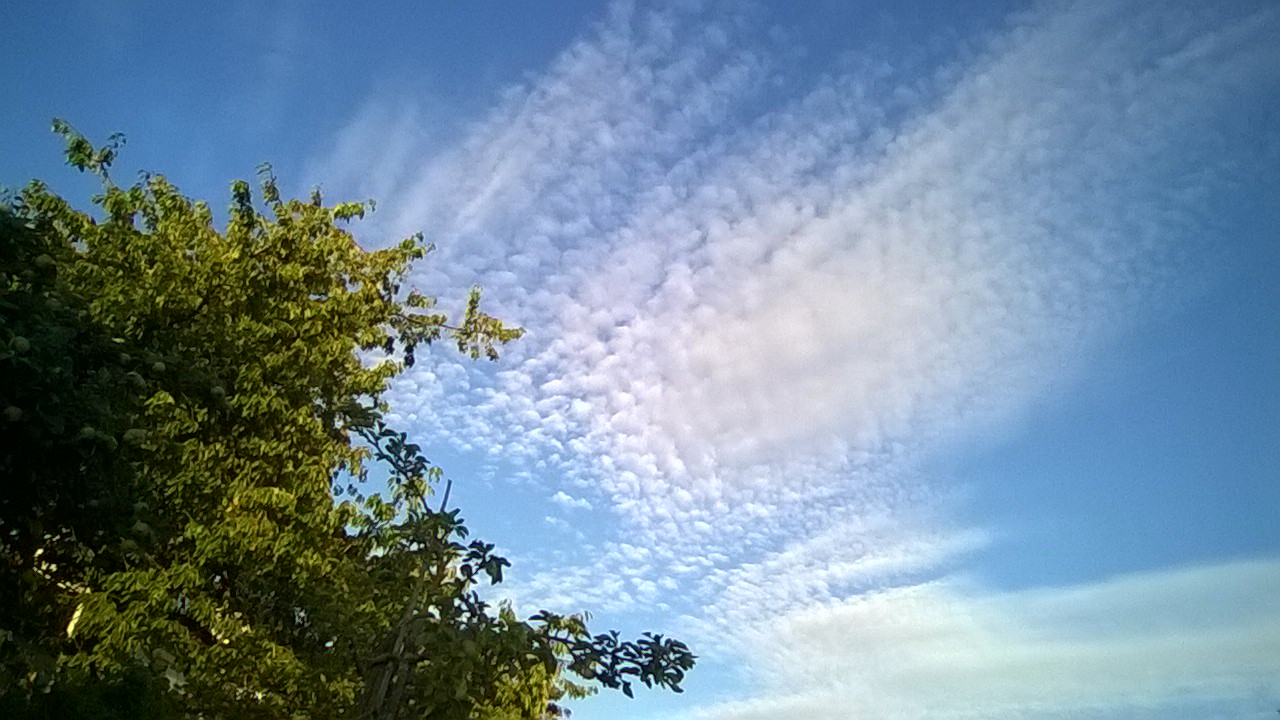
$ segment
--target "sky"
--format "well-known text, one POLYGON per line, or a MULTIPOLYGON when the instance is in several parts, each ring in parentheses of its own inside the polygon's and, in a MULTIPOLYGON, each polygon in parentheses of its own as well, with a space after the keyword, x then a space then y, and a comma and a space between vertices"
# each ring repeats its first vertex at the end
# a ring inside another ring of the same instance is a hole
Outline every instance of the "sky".
POLYGON ((453 308, 479 283, 491 312, 529 330, 496 364, 471 364, 442 351, 399 377, 389 396, 394 417, 455 480, 453 495, 478 536, 497 542, 515 565, 500 592, 525 610, 591 611, 593 626, 675 634, 701 657, 682 694, 600 695, 573 706, 575 719, 804 720, 1265 718, 1280 708, 1280 110, 1280 6, 1273 2, 791 2, 255 3, 15 2, 0 6, 0 51, 10 98, 0 116, 0 183, 12 187, 38 176, 72 198, 87 198, 91 182, 64 169, 48 120, 61 116, 98 141, 117 130, 129 138, 119 168, 163 172, 189 195, 226 205, 228 182, 267 160, 296 195, 320 185, 331 199, 376 198, 379 210, 353 230, 370 249, 422 230, 438 249, 414 271, 411 284, 453 308))

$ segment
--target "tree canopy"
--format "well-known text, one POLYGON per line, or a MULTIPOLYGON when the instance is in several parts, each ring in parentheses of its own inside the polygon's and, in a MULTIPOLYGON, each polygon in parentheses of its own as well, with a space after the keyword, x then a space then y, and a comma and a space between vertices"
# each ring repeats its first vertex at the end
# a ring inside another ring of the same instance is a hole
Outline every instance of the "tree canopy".
POLYGON ((582 617, 541 612, 528 619, 482 600, 479 585, 501 581, 507 562, 487 543, 473 539, 441 488, 442 472, 405 433, 387 425, 382 397, 391 379, 431 344, 446 340, 471 359, 498 359, 498 349, 523 333, 484 313, 477 288, 456 320, 437 310, 433 297, 401 288, 410 266, 431 250, 419 234, 385 250, 365 251, 343 225, 371 210, 372 203, 326 204, 317 191, 308 201, 285 200, 269 167, 262 166, 257 204, 247 181, 232 182, 229 218, 221 230, 208 203, 192 201, 159 174, 123 188, 108 175, 123 138, 97 148, 64 122, 55 121, 71 166, 101 178, 94 214, 82 212, 35 180, 0 206, 0 503, 0 712, 37 716, 256 718, 542 718, 559 714, 562 699, 601 686, 632 694, 633 682, 677 691, 695 659, 684 644, 655 634, 624 642, 616 633, 590 634, 582 617), (375 464, 386 468, 387 488, 370 493, 365 478, 375 464))

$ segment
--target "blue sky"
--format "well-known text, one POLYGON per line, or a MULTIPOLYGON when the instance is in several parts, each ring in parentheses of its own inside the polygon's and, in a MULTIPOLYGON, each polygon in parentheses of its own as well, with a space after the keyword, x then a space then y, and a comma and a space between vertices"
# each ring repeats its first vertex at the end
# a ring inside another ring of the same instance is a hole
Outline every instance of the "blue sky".
POLYGON ((493 308, 530 332, 497 366, 423 362, 401 378, 391 395, 396 414, 445 467, 472 525, 516 561, 505 593, 525 609, 592 610, 596 625, 677 633, 703 656, 684 696, 596 697, 577 706, 575 718, 1263 718, 1280 706, 1280 151, 1280 8, 1271 2, 1091 2, 1032 3, 474 3, 449 7, 397 2, 360 10, 344 4, 9 3, 0 9, 0 55, 9 71, 0 182, 13 187, 36 175, 76 198, 91 186, 63 169, 48 120, 61 115, 92 136, 127 133, 123 170, 161 170, 193 197, 226 198, 226 184, 267 159, 299 194, 319 182, 332 197, 379 199, 379 211, 355 230, 372 247, 421 229, 440 247, 413 282, 447 300, 480 282, 493 308))

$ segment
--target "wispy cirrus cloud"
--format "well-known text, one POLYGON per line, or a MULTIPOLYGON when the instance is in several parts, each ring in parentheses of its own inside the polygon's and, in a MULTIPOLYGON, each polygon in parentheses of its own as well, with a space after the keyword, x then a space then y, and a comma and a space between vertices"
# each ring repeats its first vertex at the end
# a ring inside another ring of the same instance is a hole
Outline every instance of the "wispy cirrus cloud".
POLYGON ((1111 718, 1118 707, 1126 718, 1168 717, 1223 709, 1223 699, 1252 698, 1248 712, 1272 714, 1279 667, 1280 623, 1275 618, 1274 589, 1280 581, 1280 562, 1244 562, 1131 575, 1079 586, 998 593, 956 580, 873 591, 835 606, 814 608, 779 619, 761 639, 751 656, 768 686, 758 699, 721 705, 704 712, 701 717, 728 720, 801 717, 825 720, 897 718, 1111 718))
MULTIPOLYGON (((452 149, 423 158, 412 103, 375 102, 341 135, 337 154, 316 165, 344 192, 379 196, 385 211, 374 227, 392 237, 425 227, 441 249, 413 283, 451 297, 480 281, 496 311, 531 328, 498 368, 418 365, 400 380, 391 399, 401 421, 425 439, 538 477, 553 507, 611 513, 621 521, 616 536, 539 559, 545 571, 513 584, 521 598, 567 609, 667 608, 674 593, 698 598, 700 610, 673 607, 703 639, 739 651, 816 613, 835 626, 886 603, 929 610, 901 621, 951 623, 973 603, 1003 603, 921 583, 983 544, 987 532, 955 527, 946 520, 947 490, 922 481, 915 467, 935 447, 1016 417, 1037 397, 1064 382, 1105 334, 1171 285, 1184 245, 1231 166, 1230 137, 1216 128, 1231 106, 1259 82, 1276 83, 1278 12, 1265 4, 1223 8, 1102 2, 1052 3, 1020 16, 942 69, 893 68, 809 78, 784 102, 761 107, 762 93, 805 77, 757 36, 749 18, 619 6, 544 72, 511 91, 452 149)), ((894 638, 853 636, 859 653, 894 638)))

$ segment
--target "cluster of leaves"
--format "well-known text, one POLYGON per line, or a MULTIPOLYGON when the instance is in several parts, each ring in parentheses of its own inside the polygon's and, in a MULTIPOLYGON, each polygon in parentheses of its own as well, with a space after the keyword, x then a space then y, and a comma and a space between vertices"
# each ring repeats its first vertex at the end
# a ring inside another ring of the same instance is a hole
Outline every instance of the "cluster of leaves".
MULTIPOLYGON (((379 423, 362 434, 371 449, 392 468, 390 502, 375 497, 365 500, 370 511, 356 521, 352 542, 363 543, 361 553, 373 559, 370 567, 393 578, 415 577, 407 599, 393 603, 405 610, 372 661, 376 671, 366 689, 363 707, 367 717, 395 717, 402 707, 418 716, 467 718, 470 707, 494 707, 510 684, 531 677, 554 678, 561 669, 632 696, 634 682, 680 691, 680 685, 695 659, 683 643, 647 633, 635 641, 621 641, 617 633, 590 635, 583 617, 541 612, 522 622, 505 606, 494 611, 479 594, 477 584, 501 582, 508 560, 493 554, 494 546, 479 540, 467 541, 468 532, 457 510, 447 510, 447 493, 438 510, 431 510, 426 492, 430 487, 416 482, 418 468, 434 468, 405 437, 379 423)), ((538 717, 558 693, 579 694, 587 688, 561 681, 548 696, 524 693, 533 703, 521 717, 538 717)))
POLYGON ((26 714, 149 717, 539 718, 560 712, 559 700, 589 691, 564 673, 632 694, 632 682, 678 690, 694 658, 683 644, 655 635, 624 643, 616 634, 590 635, 581 617, 543 613, 526 620, 483 602, 477 585, 501 580, 506 563, 489 544, 471 540, 457 511, 429 503, 442 475, 415 444, 385 424, 379 395, 421 347, 446 338, 467 356, 497 358, 497 348, 522 333, 481 312, 478 289, 455 325, 425 295, 400 292, 410 265, 429 251, 418 236, 374 253, 362 249, 340 223, 362 216, 370 204, 284 201, 269 167, 261 169, 263 213, 255 207, 248 182, 235 182, 226 230, 217 230, 210 207, 184 197, 160 175, 120 188, 106 176, 121 139, 98 149, 63 122, 55 122, 72 165, 100 176, 99 219, 78 210, 36 181, 0 208, 0 422, 8 442, 0 455, 0 711, 26 714), (360 491, 372 462, 391 471, 387 497, 360 491))
POLYGON ((122 339, 91 319, 87 301, 72 289, 63 270, 74 258, 74 248, 63 242, 51 242, 33 220, 5 211, 0 216, 0 348, 0 430, 6 440, 0 447, 0 618, 0 687, 27 694, 48 689, 58 662, 58 651, 41 640, 61 634, 66 624, 65 597, 84 589, 83 565, 120 569, 138 549, 134 529, 146 528, 147 507, 129 464, 145 437, 133 424, 139 415, 146 386, 163 359, 129 353, 122 339))

